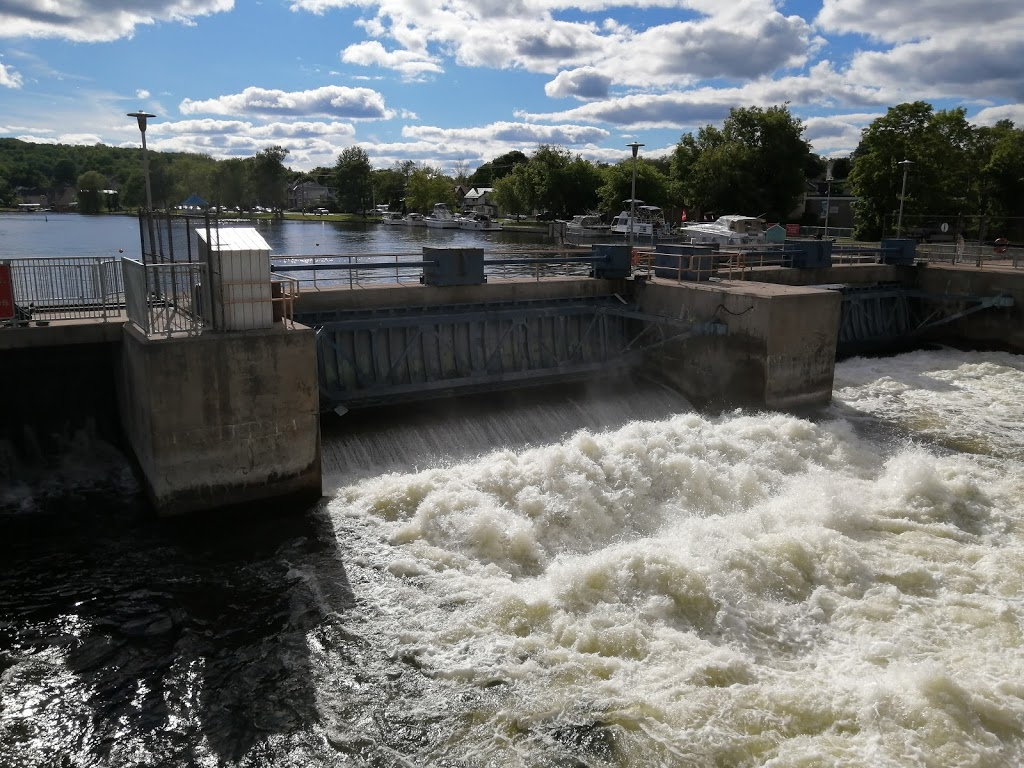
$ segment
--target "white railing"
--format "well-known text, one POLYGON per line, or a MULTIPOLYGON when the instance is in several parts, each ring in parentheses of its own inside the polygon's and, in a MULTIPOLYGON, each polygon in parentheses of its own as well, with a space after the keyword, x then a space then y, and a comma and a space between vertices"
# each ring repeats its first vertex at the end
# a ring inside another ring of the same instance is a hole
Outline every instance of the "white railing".
POLYGON ((119 317, 124 306, 124 293, 119 260, 106 257, 62 257, 58 258, 28 258, 7 260, 0 262, 9 266, 17 320, 24 322, 46 323, 51 321, 75 319, 100 319, 104 321, 119 317))
POLYGON ((148 337, 161 336, 193 336, 201 333, 207 324, 203 317, 203 309, 211 305, 205 263, 168 263, 144 264, 136 260, 122 259, 126 311, 129 321, 148 337))

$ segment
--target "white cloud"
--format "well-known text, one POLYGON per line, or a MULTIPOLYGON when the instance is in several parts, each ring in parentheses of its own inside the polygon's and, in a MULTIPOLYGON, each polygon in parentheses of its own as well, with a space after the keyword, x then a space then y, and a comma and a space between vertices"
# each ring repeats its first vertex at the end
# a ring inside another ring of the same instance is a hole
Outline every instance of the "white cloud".
POLYGON ((448 129, 429 126, 405 126, 402 131, 403 136, 424 140, 442 142, 503 142, 534 147, 539 144, 552 144, 573 146, 601 141, 610 136, 609 131, 591 126, 575 125, 542 125, 523 123, 501 122, 479 127, 448 129))
POLYGON ((444 71, 435 57, 409 51, 387 51, 379 41, 368 41, 347 47, 342 53, 341 60, 346 63, 364 66, 376 66, 397 71, 407 78, 412 79, 427 73, 439 74, 444 71))
POLYGON ((150 92, 144 89, 140 89, 136 91, 136 97, 140 99, 146 99, 150 98, 150 92))
POLYGON ((1024 127, 1024 103, 1019 103, 1007 105, 987 107, 980 110, 974 117, 971 122, 977 125, 990 126, 1001 120, 1012 120, 1017 127, 1024 127))
POLYGON ((227 95, 203 101, 183 100, 179 106, 181 112, 188 115, 199 114, 312 117, 317 116, 339 117, 356 120, 389 119, 394 116, 394 112, 386 108, 383 96, 378 92, 365 88, 352 88, 341 86, 326 86, 312 90, 291 92, 253 87, 246 88, 242 93, 227 95))
POLYGON ((21 88, 23 81, 22 76, 16 71, 0 62, 0 87, 5 87, 14 89, 21 88))
POLYGON ((545 85, 545 94, 552 98, 561 98, 570 96, 583 101, 597 100, 607 98, 612 81, 610 77, 591 67, 585 67, 576 70, 561 72, 551 81, 545 85))
POLYGON ((449 0, 443 4, 402 0, 298 0, 290 7, 322 15, 333 8, 358 7, 377 14, 358 23, 372 40, 349 46, 342 56, 349 63, 394 69, 408 76, 410 67, 441 66, 438 57, 442 52, 461 66, 516 69, 545 74, 582 71, 591 73, 585 81, 575 83, 572 75, 559 75, 549 87, 555 96, 575 95, 596 99, 598 77, 625 87, 656 88, 691 84, 702 78, 732 78, 765 76, 781 68, 800 67, 820 42, 802 17, 781 15, 771 0, 741 0, 728 4, 698 0, 679 0, 651 3, 634 0, 612 4, 584 1, 572 2, 521 0, 510 2, 481 2, 477 0, 449 0), (678 21, 647 27, 634 27, 609 19, 600 24, 586 20, 568 21, 563 12, 573 10, 595 13, 634 6, 642 9, 657 6, 678 9, 678 21), (387 37, 399 47, 388 50, 379 40, 387 37))
POLYGON ((151 133, 160 136, 213 136, 217 137, 229 135, 245 136, 258 140, 279 140, 291 138, 350 137, 355 136, 355 128, 351 123, 294 122, 257 125, 247 121, 231 121, 204 119, 154 123, 150 129, 151 133))
POLYGON ((191 24, 194 18, 232 10, 235 0, 152 0, 142 3, 125 0, 76 0, 72 2, 58 2, 54 0, 18 0, 14 3, 8 2, 0 3, 0 37, 62 38, 78 42, 104 42, 132 36, 137 26, 168 22, 191 24))
POLYGON ((974 38, 973 42, 982 47, 990 34, 998 32, 1008 26, 1019 31, 1022 23, 1020 0, 988 0, 978 3, 966 3, 961 0, 916 0, 911 3, 898 3, 891 0, 823 0, 822 8, 814 22, 827 33, 858 34, 889 43, 902 43, 928 38, 943 39, 974 38))

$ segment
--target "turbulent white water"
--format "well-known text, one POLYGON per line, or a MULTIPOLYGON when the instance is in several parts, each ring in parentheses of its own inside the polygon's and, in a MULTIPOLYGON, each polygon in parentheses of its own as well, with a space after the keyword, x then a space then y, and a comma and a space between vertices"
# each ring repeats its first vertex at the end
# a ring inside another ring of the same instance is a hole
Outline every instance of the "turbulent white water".
MULTIPOLYGON (((330 511, 368 639, 424 677, 420 695, 394 704, 418 723, 458 722, 422 740, 408 764, 657 766, 1009 766, 1024 764, 1024 357, 943 350, 883 359, 845 361, 837 368, 834 407, 813 420, 783 414, 733 413, 713 419, 686 411, 600 431, 578 431, 551 442, 492 451, 411 472, 395 471, 350 482, 339 476, 330 511)), ((330 644, 314 650, 325 727, 351 691, 333 680, 330 644)))

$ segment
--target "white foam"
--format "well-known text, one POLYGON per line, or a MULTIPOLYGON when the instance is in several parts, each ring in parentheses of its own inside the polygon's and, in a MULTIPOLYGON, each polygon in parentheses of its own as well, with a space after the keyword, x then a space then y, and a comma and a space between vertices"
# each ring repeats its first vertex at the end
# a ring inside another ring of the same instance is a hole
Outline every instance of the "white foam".
POLYGON ((397 654, 412 653, 430 677, 475 694, 456 753, 483 756, 494 765, 540 762, 544 724, 584 723, 612 732, 616 764, 900 765, 1017 764, 1024 760, 1024 533, 1024 435, 1013 425, 1024 384, 1020 358, 944 351, 880 361, 847 361, 837 370, 836 412, 864 422, 881 420, 899 428, 894 441, 843 418, 817 423, 787 415, 734 413, 713 420, 690 412, 655 421, 637 421, 607 432, 582 431, 556 443, 490 453, 452 466, 372 477, 340 489, 331 507, 342 546, 358 547, 361 565, 352 568, 353 586, 373 608, 370 631, 397 654), (985 451, 966 453, 949 449, 983 428, 985 451), (483 694, 502 681, 502 696, 483 694))

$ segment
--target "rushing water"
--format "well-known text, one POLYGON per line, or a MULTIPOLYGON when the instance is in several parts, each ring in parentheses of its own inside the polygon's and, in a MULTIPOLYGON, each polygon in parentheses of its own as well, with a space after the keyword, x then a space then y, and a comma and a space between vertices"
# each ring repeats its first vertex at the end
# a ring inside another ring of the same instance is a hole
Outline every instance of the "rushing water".
POLYGON ((618 391, 566 391, 556 400, 522 395, 325 424, 324 449, 329 496, 321 508, 291 517, 157 523, 137 515, 127 486, 124 500, 83 490, 58 510, 35 510, 28 499, 0 522, 0 765, 7 766, 785 766, 1017 766, 1024 758, 1024 357, 943 350, 838 364, 833 405, 812 416, 743 412, 702 416, 666 390, 636 381, 618 391))

